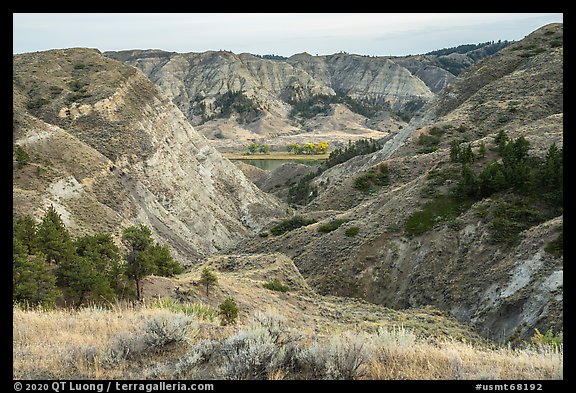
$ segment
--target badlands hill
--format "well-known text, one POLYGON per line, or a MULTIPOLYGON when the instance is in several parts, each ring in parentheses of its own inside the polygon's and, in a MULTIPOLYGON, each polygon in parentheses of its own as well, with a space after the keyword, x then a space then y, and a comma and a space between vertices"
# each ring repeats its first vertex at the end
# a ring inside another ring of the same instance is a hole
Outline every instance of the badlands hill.
POLYGON ((296 55, 281 61, 222 51, 188 55, 147 50, 110 53, 78 48, 17 55, 13 57, 13 214, 39 217, 53 204, 74 236, 105 230, 118 236, 126 225, 148 224, 157 240, 166 243, 187 272, 173 278, 149 277, 144 280, 145 304, 126 308, 41 311, 13 309, 15 378, 220 378, 317 379, 326 378, 521 379, 562 378, 562 352, 507 352, 484 339, 518 344, 540 331, 563 329, 563 204, 552 205, 538 193, 522 194, 511 187, 458 200, 453 194, 466 175, 478 182, 485 168, 503 161, 502 133, 512 142, 524 137, 529 147, 526 154, 537 169, 554 146, 563 147, 563 25, 553 23, 488 57, 479 58, 452 74, 437 61, 442 56, 463 59, 460 53, 432 54, 413 59, 375 58, 342 53, 328 56, 296 55), (285 141, 325 137, 332 132, 335 139, 373 135, 386 141, 378 151, 355 157, 312 178, 299 167, 290 169, 310 186, 309 203, 291 206, 279 199, 290 193, 284 172, 264 173, 232 164, 214 149, 256 138, 285 141), (348 101, 331 102, 325 111, 309 118, 289 116, 296 103, 315 96, 344 94, 362 103, 383 105, 372 118, 351 111, 348 101), (235 298, 241 310, 237 326, 218 326, 216 306, 229 297, 235 298), (217 271, 219 282, 208 295, 198 281, 204 266, 217 271), (296 215, 315 221, 285 233, 277 232, 277 225, 296 215), (475 159, 466 166, 450 157, 455 142, 460 149, 469 146, 475 159), (358 180, 373 181, 385 164, 388 170, 385 183, 358 188, 358 180), (263 287, 276 278, 291 288, 285 293, 263 287), (222 118, 225 98, 239 105, 222 118), (399 117, 408 110, 412 119, 408 123, 399 117), (185 310, 196 307, 191 318, 185 310))
POLYGON ((423 105, 428 102, 463 70, 478 60, 506 46, 508 42, 458 47, 436 54, 400 57, 375 57, 344 53, 322 56, 300 53, 287 58, 267 58, 246 53, 238 54, 223 50, 198 53, 179 53, 156 50, 132 50, 117 52, 105 52, 106 56, 123 61, 140 69, 177 105, 192 123, 220 149, 238 149, 238 144, 253 139, 263 140, 273 145, 307 141, 323 138, 335 142, 366 138, 378 139, 395 132, 423 105), (318 116, 305 116, 293 113, 294 106, 319 96, 336 97, 347 96, 357 104, 352 112, 350 104, 335 103, 323 104, 318 116), (223 108, 223 97, 232 92, 243 94, 244 114, 223 108), (250 107, 252 115, 246 116, 246 106, 250 107))
POLYGON ((15 55, 13 61, 13 144, 28 156, 27 162, 13 165, 13 214, 31 214, 39 218, 49 205, 54 205, 68 227, 75 233, 105 231, 119 234, 124 227, 138 223, 146 224, 151 227, 156 237, 169 244, 182 264, 189 264, 199 257, 227 247, 252 233, 257 233, 274 217, 283 217, 288 209, 276 199, 261 191, 230 162, 222 157, 190 124, 180 110, 137 69, 106 57, 95 49, 68 49, 15 55))
POLYGON ((462 165, 450 159, 450 143, 455 140, 463 147, 469 143, 477 159, 471 168, 477 175, 492 162, 501 160, 495 138, 503 130, 512 140, 523 136, 530 144, 529 155, 544 158, 551 146, 561 147, 563 143, 563 67, 562 24, 552 24, 539 29, 522 40, 479 62, 466 71, 429 104, 424 112, 375 153, 357 157, 329 169, 309 182, 317 196, 300 210, 306 217, 315 218, 319 222, 283 234, 242 244, 241 251, 273 250, 290 256, 312 287, 325 294, 359 297, 394 308, 401 308, 431 305, 447 311, 462 321, 472 323, 482 334, 503 342, 515 336, 529 337, 534 328, 560 330, 563 323, 563 257, 546 252, 548 245, 562 235, 563 209, 550 211, 533 197, 523 197, 506 191, 475 199, 465 206, 450 205, 445 199, 459 182, 462 165), (389 185, 364 192, 354 187, 356 180, 384 163, 389 169, 389 185), (425 220, 426 214, 432 215, 429 230, 411 231, 411 216, 425 220), (343 224, 333 231, 321 232, 321 226, 343 219, 343 224), (514 241, 497 241, 494 237, 507 232, 518 234, 514 241), (357 227, 358 235, 348 236, 346 230, 357 227), (436 209, 455 209, 450 213, 432 213, 436 209), (543 217, 530 222, 530 214, 543 217), (480 154, 481 144, 487 153, 480 154))

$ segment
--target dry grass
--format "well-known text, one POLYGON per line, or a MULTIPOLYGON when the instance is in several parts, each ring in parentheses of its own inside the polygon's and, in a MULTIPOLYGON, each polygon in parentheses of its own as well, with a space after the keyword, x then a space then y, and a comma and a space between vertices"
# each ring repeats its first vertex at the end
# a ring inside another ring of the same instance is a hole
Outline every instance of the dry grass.
POLYGON ((76 352, 82 348, 104 349, 111 341, 113 336, 122 332, 129 332, 134 330, 140 320, 145 317, 145 310, 137 313, 127 310, 121 314, 96 308, 86 308, 79 311, 63 310, 42 311, 38 310, 23 310, 18 307, 14 307, 13 314, 13 375, 15 379, 60 378, 69 377, 71 372, 79 373, 96 378, 100 377, 97 364, 92 370, 88 370, 86 364, 82 364, 82 356, 76 356, 76 352))
MULTIPOLYGON (((187 356, 194 356, 196 345, 211 338, 223 348, 230 339, 239 340, 250 332, 255 353, 266 349, 271 353, 284 353, 283 364, 290 364, 284 345, 295 345, 300 357, 292 359, 313 366, 315 374, 305 367, 296 372, 282 367, 272 369, 266 374, 268 379, 325 379, 334 378, 416 380, 501 379, 563 379, 563 352, 547 348, 518 349, 494 348, 451 340, 442 340, 419 337, 411 330, 400 328, 381 328, 376 332, 340 332, 319 336, 313 333, 295 330, 290 320, 278 315, 265 315, 255 314, 254 319, 263 329, 250 325, 241 325, 234 327, 221 327, 214 323, 197 321, 184 340, 160 350, 148 350, 112 358, 120 343, 137 344, 152 320, 180 320, 185 314, 168 310, 144 306, 137 307, 117 306, 109 310, 95 307, 78 310, 23 310, 15 305, 13 323, 13 379, 68 379, 72 378, 93 379, 137 379, 154 377, 152 370, 159 369, 168 378, 177 376, 174 365, 187 356), (260 333, 268 335, 269 340, 260 340, 260 333), (349 357, 355 347, 359 356, 349 357), (264 343, 269 347, 260 349, 260 342, 264 343), (332 367, 322 366, 334 363, 332 367)), ((192 364, 183 371, 193 375, 201 369, 204 377, 226 378, 227 360, 216 353, 209 362, 192 364)))
POLYGON ((94 307, 76 310, 62 309, 46 311, 40 310, 24 310, 15 306, 13 312, 13 378, 18 379, 51 379, 80 377, 85 378, 126 378, 127 366, 124 362, 118 362, 112 367, 103 367, 111 350, 116 345, 118 337, 140 337, 146 322, 159 317, 176 317, 177 314, 160 308, 120 306, 109 309, 94 307))
POLYGON ((538 380, 563 379, 563 353, 548 348, 534 349, 512 349, 508 348, 490 349, 483 348, 460 342, 448 340, 433 344, 419 341, 409 346, 395 344, 382 346, 376 350, 375 355, 366 366, 367 379, 412 380, 466 380, 531 379, 538 380))
POLYGON ((94 307, 77 310, 23 310, 15 305, 13 324, 13 378, 18 379, 131 379, 154 378, 168 379, 184 377, 206 379, 219 378, 318 379, 340 378, 363 379, 453 380, 458 379, 562 379, 563 353, 550 350, 496 348, 460 324, 433 309, 424 308, 398 311, 352 299, 316 295, 308 288, 291 261, 273 256, 237 256, 209 260, 208 265, 218 271, 219 281, 207 297, 203 287, 192 283, 199 278, 200 265, 175 279, 149 277, 145 283, 146 303, 138 307, 118 304, 108 309, 94 307), (219 319, 208 312, 230 295, 238 302, 241 313, 237 326, 219 326, 219 319), (272 277, 289 283, 293 291, 283 293, 266 290, 261 285, 272 277), (231 359, 222 354, 235 348, 250 348, 242 357, 231 359), (272 362, 248 369, 251 359, 261 359, 272 362), (191 316, 194 320, 182 338, 182 327, 191 316), (173 300, 175 286, 179 287, 182 300, 173 300))

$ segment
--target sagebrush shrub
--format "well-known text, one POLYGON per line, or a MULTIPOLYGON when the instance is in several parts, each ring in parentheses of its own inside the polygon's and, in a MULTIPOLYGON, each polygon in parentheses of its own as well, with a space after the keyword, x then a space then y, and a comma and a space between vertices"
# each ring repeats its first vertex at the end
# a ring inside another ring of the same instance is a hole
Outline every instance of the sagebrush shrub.
POLYGON ((266 379, 271 372, 275 370, 277 364, 282 363, 284 352, 279 350, 267 329, 263 328, 251 328, 253 329, 241 331, 225 340, 222 347, 222 352, 224 356, 225 360, 222 366, 222 372, 225 379, 266 379))
POLYGON ((169 313, 161 313, 163 314, 155 315, 145 321, 143 326, 136 333, 125 333, 116 337, 112 345, 108 356, 108 360, 113 363, 120 360, 136 358, 147 352, 161 353, 176 344, 186 341, 187 335, 191 332, 191 328, 196 320, 188 315, 169 313))
POLYGON ((179 359, 175 364, 173 360, 166 362, 152 365, 145 370, 145 378, 156 379, 177 379, 189 378, 196 379, 197 376, 193 374, 195 367, 204 364, 217 357, 221 344, 219 341, 208 339, 200 341, 193 345, 187 353, 179 357, 179 359))
POLYGON ((300 364, 303 368, 311 377, 319 379, 354 379, 361 376, 361 366, 369 360, 372 354, 372 347, 369 338, 364 334, 356 334, 349 332, 332 336, 327 340, 316 342, 309 347, 301 350, 298 354, 300 364))
POLYGON ((189 326, 194 322, 194 318, 184 315, 171 313, 153 317, 147 320, 144 329, 144 334, 142 338, 144 342, 146 349, 155 352, 161 352, 170 345, 180 343, 185 341, 189 326))

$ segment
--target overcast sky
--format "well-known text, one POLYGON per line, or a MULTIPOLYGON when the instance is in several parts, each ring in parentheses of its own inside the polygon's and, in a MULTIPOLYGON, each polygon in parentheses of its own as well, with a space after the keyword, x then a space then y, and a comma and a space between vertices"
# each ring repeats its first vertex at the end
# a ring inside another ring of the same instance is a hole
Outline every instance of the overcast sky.
POLYGON ((13 13, 13 54, 59 48, 82 47, 96 48, 102 51, 136 49, 159 49, 178 52, 201 52, 209 50, 228 50, 235 53, 272 54, 287 56, 303 52, 322 55, 344 51, 350 53, 381 56, 419 54, 442 48, 463 44, 502 40, 519 40, 545 24, 563 21, 563 13, 474 14, 470 13, 407 13, 292 13, 187 13, 173 14, 169 13, 151 14, 76 13, 52 14, 13 13))

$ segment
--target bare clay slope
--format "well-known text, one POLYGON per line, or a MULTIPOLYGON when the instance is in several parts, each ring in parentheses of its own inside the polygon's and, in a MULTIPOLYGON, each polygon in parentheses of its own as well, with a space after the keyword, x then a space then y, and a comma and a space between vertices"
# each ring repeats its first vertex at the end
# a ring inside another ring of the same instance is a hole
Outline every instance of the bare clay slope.
POLYGON ((455 79, 458 74, 479 60, 507 46, 508 42, 498 42, 449 48, 425 55, 399 57, 369 56, 342 52, 323 56, 300 53, 287 58, 272 59, 246 53, 237 54, 223 50, 198 53, 178 53, 159 50, 128 50, 116 52, 105 52, 106 56, 120 60, 141 69, 182 111, 199 132, 203 133, 219 149, 238 149, 239 142, 245 143, 251 139, 259 139, 273 145, 285 145, 292 142, 308 141, 320 137, 334 142, 362 138, 381 138, 405 124, 403 120, 415 112, 455 79), (331 109, 317 115, 315 119, 294 118, 290 113, 294 103, 316 95, 329 95, 345 94, 364 104, 381 105, 378 116, 365 112, 361 115, 332 104, 331 109), (239 109, 249 113, 257 108, 257 116, 229 113, 220 117, 221 97, 230 92, 241 92, 252 101, 253 108, 239 109))
POLYGON ((404 67, 385 57, 372 58, 367 56, 340 54, 325 56, 313 56, 306 53, 299 54, 282 61, 263 59, 250 54, 236 54, 226 51, 211 51, 200 53, 173 53, 158 51, 124 51, 120 52, 106 52, 106 55, 140 68, 183 111, 194 126, 221 148, 239 140, 286 137, 296 135, 307 138, 311 132, 330 133, 342 133, 335 138, 345 141, 365 137, 374 137, 404 122, 395 117, 390 119, 390 114, 405 110, 408 106, 420 105, 431 99, 434 95, 423 81, 412 74, 404 67), (297 121, 290 114, 292 103, 316 95, 333 95, 337 93, 345 94, 358 100, 382 104, 387 103, 390 110, 385 112, 384 120, 370 122, 366 117, 333 108, 328 123, 316 119, 297 121), (210 117, 217 113, 215 101, 227 92, 242 92, 261 111, 259 116, 246 122, 240 120, 233 115, 224 119, 210 117))
POLYGON ((525 137, 530 144, 530 155, 543 157, 552 144, 563 146, 562 25, 546 26, 491 58, 485 59, 454 83, 449 91, 433 104, 422 118, 416 119, 378 152, 356 158, 327 170, 314 182, 318 187, 318 197, 302 211, 319 222, 276 237, 255 240, 241 250, 264 250, 282 252, 291 257, 311 286, 324 294, 355 296, 396 308, 432 305, 448 311, 461 321, 473 323, 483 335, 502 341, 518 336, 529 337, 537 326, 542 332, 551 327, 557 331, 563 326, 563 259, 545 251, 546 247, 562 230, 564 216, 560 215, 521 231, 518 240, 511 245, 491 241, 493 212, 506 197, 502 195, 480 200, 452 219, 438 222, 428 232, 410 236, 405 230, 407 219, 437 193, 445 193, 455 185, 450 173, 460 174, 460 164, 450 163, 449 145, 452 140, 469 140, 475 154, 479 154, 480 144, 484 143, 487 155, 475 163, 477 169, 497 159, 495 137, 500 130, 506 130, 510 138, 525 137), (365 194, 353 188, 355 178, 384 161, 389 167, 391 184, 372 194, 365 194), (444 130, 436 152, 420 153, 419 135, 428 133, 434 125, 444 130), (319 233, 320 226, 336 218, 350 220, 331 233, 319 233), (346 236, 345 231, 356 226, 360 232, 354 236, 346 236), (498 121, 504 115, 508 116, 507 121, 498 121))
MULTIPOLYGON (((433 126, 453 126, 441 138, 438 146, 447 148, 453 140, 472 141, 497 134, 499 130, 512 130, 563 111, 563 29, 561 24, 550 24, 530 34, 522 40, 473 65, 448 87, 427 104, 427 109, 391 138, 381 150, 370 155, 354 158, 344 164, 338 165, 325 172, 314 183, 318 188, 319 197, 312 203, 315 209, 334 209, 341 203, 333 196, 341 194, 336 191, 341 183, 350 184, 350 179, 391 157, 412 156, 423 148, 418 139, 422 133, 427 134, 433 126)), ((430 158, 428 165, 432 163, 434 154, 421 156, 430 158)))
POLYGON ((14 213, 40 215, 49 204, 55 205, 67 224, 77 233, 103 230, 117 233, 126 225, 141 223, 149 225, 160 240, 167 242, 183 264, 191 263, 196 257, 227 247, 251 233, 256 233, 273 217, 282 217, 286 210, 276 199, 260 191, 232 164, 206 143, 205 138, 197 133, 177 107, 167 98, 137 69, 101 55, 96 49, 67 49, 17 55, 13 58, 14 90, 14 140, 31 158, 27 166, 14 165, 13 199, 14 213))

